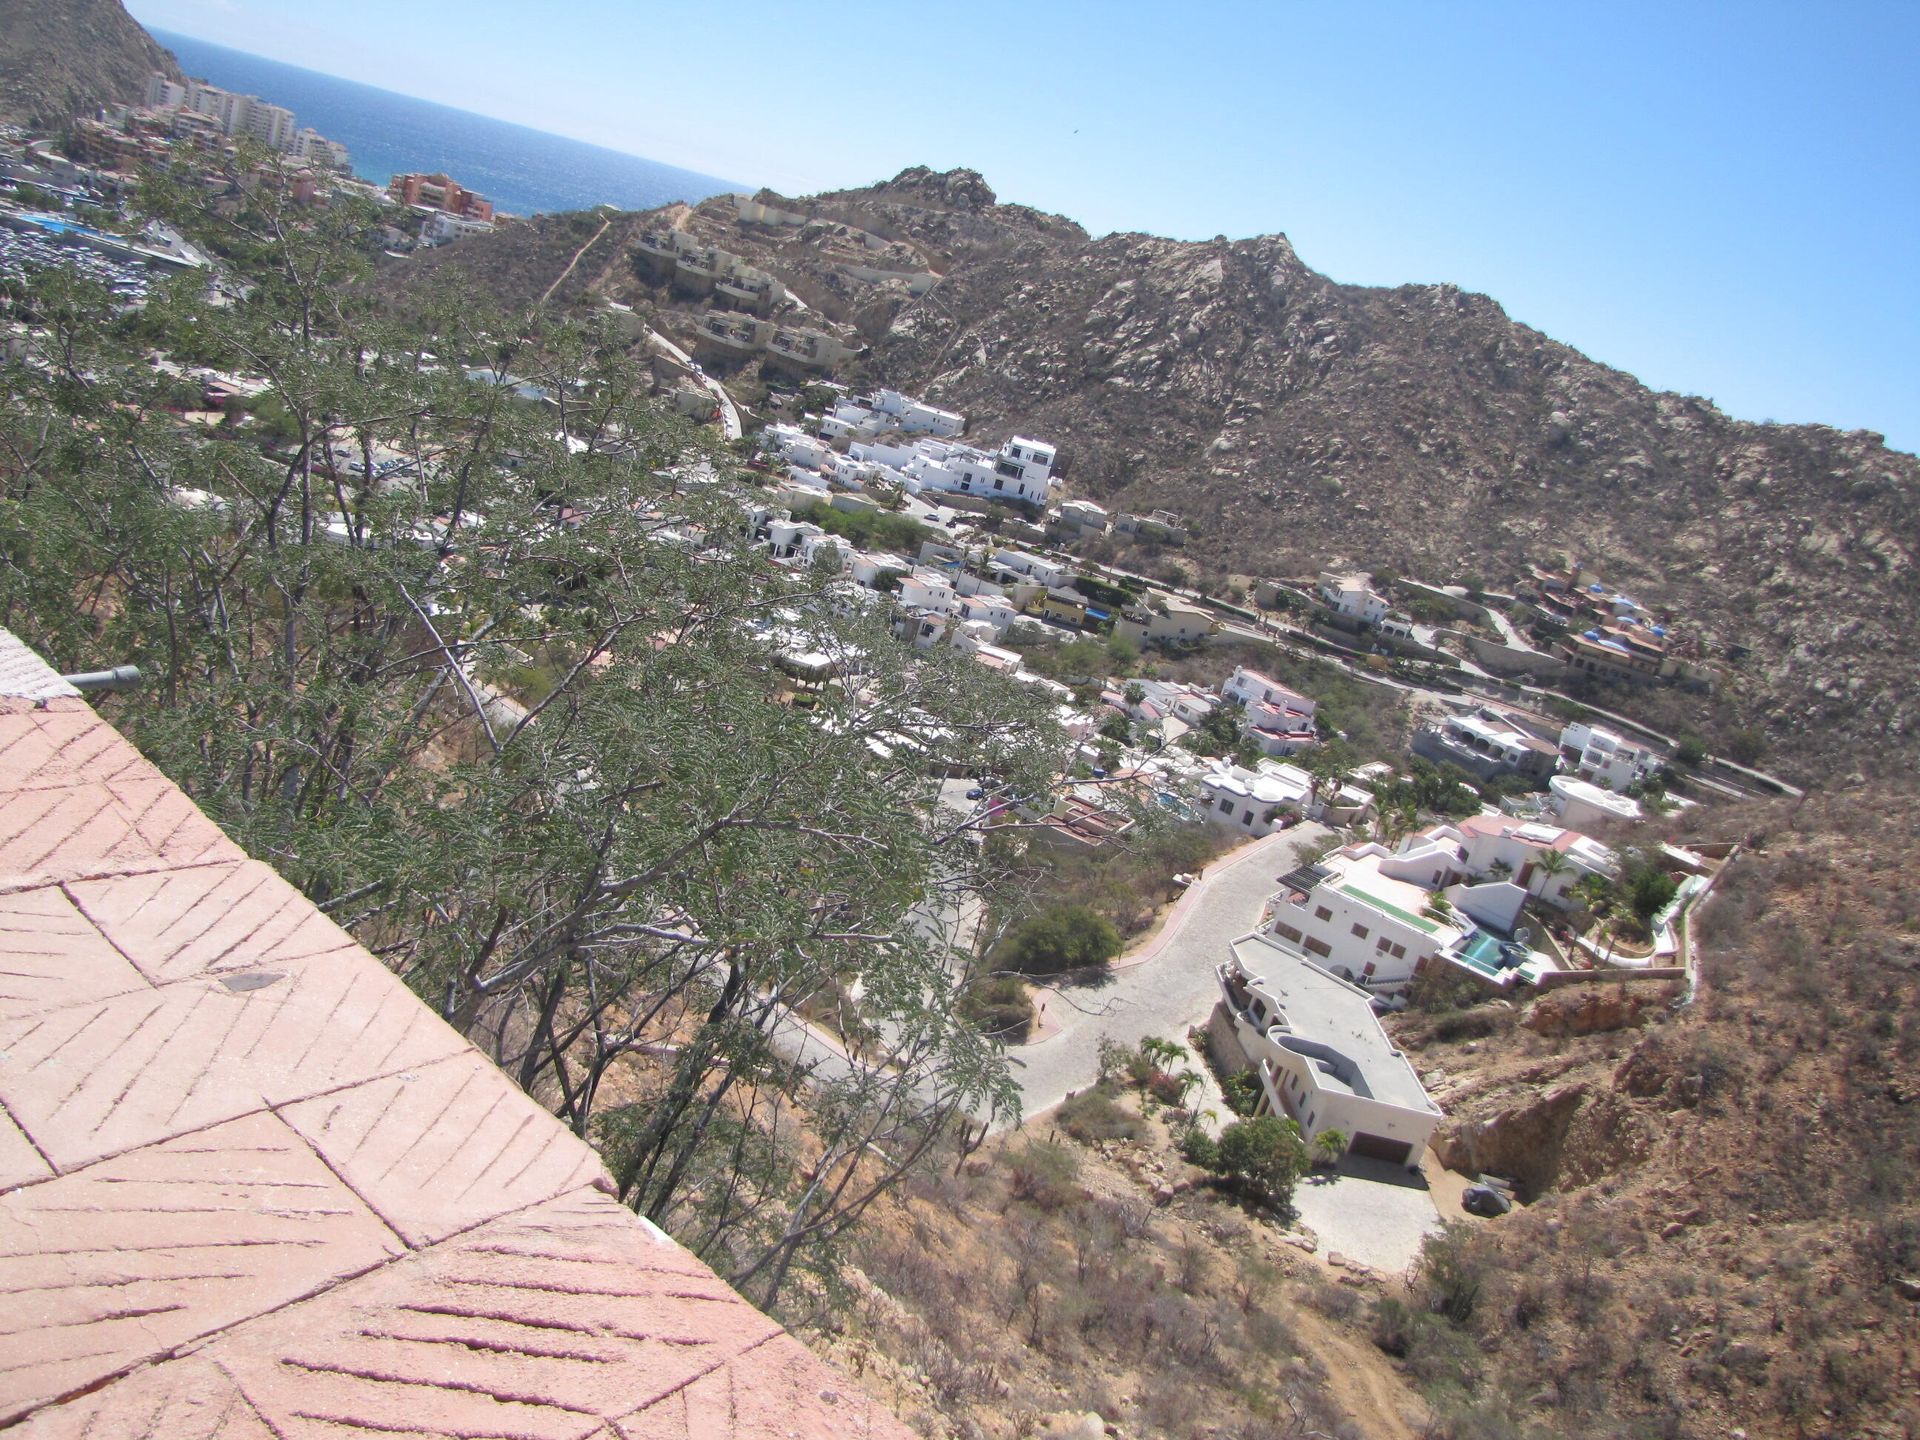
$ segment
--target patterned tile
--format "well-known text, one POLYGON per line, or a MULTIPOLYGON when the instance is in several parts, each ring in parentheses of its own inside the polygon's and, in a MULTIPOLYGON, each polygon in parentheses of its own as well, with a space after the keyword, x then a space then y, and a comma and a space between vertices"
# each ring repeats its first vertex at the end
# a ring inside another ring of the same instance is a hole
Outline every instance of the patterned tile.
POLYGON ((46 789, 21 788, 9 773, 11 757, 0 756, 0 793, 12 792, 0 813, 0 891, 92 876, 113 875, 243 858, 243 854, 173 786, 158 776, 46 789))
POLYGON ((364 958, 356 943, 270 868, 252 860, 236 865, 207 866, 72 884, 68 889, 84 913, 157 984, 205 973, 292 965, 330 957, 364 958))
POLYGON ((0 1198, 0 1293, 8 1299, 0 1321, 0 1426, 38 1404, 80 1390, 194 1339, 313 1293, 333 1280, 375 1267, 401 1249, 398 1240, 337 1181, 301 1141, 270 1115, 260 1115, 161 1144, 0 1198))
POLYGON ((3 774, 7 788, 20 790, 70 787, 126 779, 150 778, 151 769, 134 747, 83 702, 74 700, 55 706, 0 714, 0 753, 5 755, 3 774))
POLYGON ((147 982, 55 886, 0 894, 0 1021, 52 1008, 150 988, 147 982))
POLYGON ((478 1053, 470 1050, 438 1064, 338 1091, 287 1108, 281 1113, 378 1212, 413 1245, 428 1244, 496 1217, 605 1179, 597 1156, 478 1053))
POLYGON ((40 1409, 8 1433, 10 1440, 277 1440, 229 1377, 205 1359, 185 1358, 141 1370, 124 1379, 56 1405, 40 1409))
POLYGON ((31 1142, 4 1111, 0 1111, 0 1194, 26 1183, 47 1179, 54 1173, 31 1142))
POLYGON ((615 1201, 584 1191, 473 1231, 226 1337, 207 1353, 231 1373, 276 1432, 293 1440, 331 1436, 323 1421, 343 1431, 570 1440, 600 1433, 607 1418, 650 1405, 779 1334, 779 1329, 678 1248, 651 1238, 615 1201))
POLYGON ((283 970, 246 971, 67 1007, 0 1023, 0 1100, 61 1171, 259 1109, 459 1054, 469 1047, 370 957, 359 951, 333 962, 283 970))

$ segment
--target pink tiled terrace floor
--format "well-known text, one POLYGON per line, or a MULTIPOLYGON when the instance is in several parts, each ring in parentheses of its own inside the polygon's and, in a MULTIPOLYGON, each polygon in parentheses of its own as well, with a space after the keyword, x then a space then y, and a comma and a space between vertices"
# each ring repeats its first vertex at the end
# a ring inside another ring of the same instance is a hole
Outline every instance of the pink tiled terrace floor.
POLYGON ((0 629, 0 1295, 0 1425, 28 1440, 338 1440, 342 1437, 525 1437, 529 1440, 711 1440, 733 1437, 902 1437, 905 1429, 687 1254, 615 1202, 598 1159, 273 872, 246 856, 54 674, 0 629))

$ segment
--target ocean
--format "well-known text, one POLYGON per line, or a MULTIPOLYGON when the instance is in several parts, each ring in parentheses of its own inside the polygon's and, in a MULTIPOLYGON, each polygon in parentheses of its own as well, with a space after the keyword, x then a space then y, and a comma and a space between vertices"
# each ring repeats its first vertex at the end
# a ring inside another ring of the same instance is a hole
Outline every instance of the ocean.
POLYGON ((397 172, 442 172, 491 200, 498 210, 521 215, 588 208, 605 203, 625 209, 643 209, 756 188, 274 61, 178 34, 153 29, 157 41, 173 51, 186 74, 235 92, 254 94, 293 111, 299 124, 347 146, 356 175, 383 186, 397 172))

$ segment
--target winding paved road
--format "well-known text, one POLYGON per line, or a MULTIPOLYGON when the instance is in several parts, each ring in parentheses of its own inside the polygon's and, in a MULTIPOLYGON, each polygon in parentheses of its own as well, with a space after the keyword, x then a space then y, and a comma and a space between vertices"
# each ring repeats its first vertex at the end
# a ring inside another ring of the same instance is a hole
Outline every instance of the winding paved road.
POLYGON ((1305 823, 1246 845, 1218 861, 1183 895, 1157 936, 1118 962, 1103 984, 1035 994, 1047 1004, 1047 1020, 1061 1028, 1046 1039, 1008 1051, 1027 1120, 1061 1102, 1069 1092, 1085 1089, 1097 1079, 1097 1047, 1103 1037, 1134 1045, 1151 1034, 1181 1040, 1189 1026, 1205 1022, 1218 995, 1215 967, 1226 957, 1228 942, 1254 928, 1278 877, 1293 867, 1295 846, 1317 844, 1332 832, 1317 824, 1305 823))

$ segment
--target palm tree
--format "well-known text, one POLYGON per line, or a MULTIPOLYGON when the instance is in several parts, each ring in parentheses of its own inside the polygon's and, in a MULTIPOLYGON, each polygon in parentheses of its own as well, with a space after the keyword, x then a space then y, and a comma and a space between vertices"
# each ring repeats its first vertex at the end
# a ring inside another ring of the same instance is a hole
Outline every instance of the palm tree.
POLYGON ((1347 1149, 1348 1137, 1338 1128, 1330 1128, 1319 1131, 1313 1142, 1319 1163, 1329 1166, 1336 1164, 1347 1149))
POLYGON ((1562 852, 1550 849, 1539 852, 1534 863, 1536 872, 1544 879, 1535 895, 1543 897, 1551 882, 1573 869, 1573 862, 1562 852))

